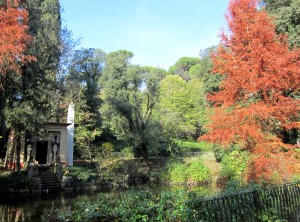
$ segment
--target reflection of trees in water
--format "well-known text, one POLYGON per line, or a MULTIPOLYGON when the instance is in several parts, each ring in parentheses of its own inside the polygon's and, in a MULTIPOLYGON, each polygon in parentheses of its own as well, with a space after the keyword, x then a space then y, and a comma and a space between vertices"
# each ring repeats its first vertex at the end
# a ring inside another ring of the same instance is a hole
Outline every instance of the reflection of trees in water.
POLYGON ((0 205, 0 221, 5 222, 13 222, 26 221, 30 221, 30 217, 28 218, 30 215, 26 215, 23 208, 15 207, 14 206, 0 205), (25 217, 27 216, 27 218, 25 217))
POLYGON ((18 196, 8 198, 5 200, 9 203, 3 203, 4 200, 3 197, 0 197, 1 201, 0 206, 0 222, 37 222, 41 221, 41 215, 47 215, 47 213, 56 211, 58 209, 62 212, 71 213, 71 204, 73 201, 74 197, 56 194, 57 195, 52 195, 38 196, 26 198, 22 197, 16 197, 18 196))

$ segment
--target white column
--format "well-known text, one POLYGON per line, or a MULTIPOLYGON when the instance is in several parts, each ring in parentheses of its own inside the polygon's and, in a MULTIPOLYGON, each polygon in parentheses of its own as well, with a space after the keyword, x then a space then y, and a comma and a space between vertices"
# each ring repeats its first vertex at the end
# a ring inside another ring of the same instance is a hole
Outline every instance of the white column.
POLYGON ((69 105, 68 110, 67 123, 71 123, 72 124, 67 127, 67 165, 69 166, 73 166, 73 155, 74 137, 74 113, 75 115, 74 105, 72 101, 69 105))

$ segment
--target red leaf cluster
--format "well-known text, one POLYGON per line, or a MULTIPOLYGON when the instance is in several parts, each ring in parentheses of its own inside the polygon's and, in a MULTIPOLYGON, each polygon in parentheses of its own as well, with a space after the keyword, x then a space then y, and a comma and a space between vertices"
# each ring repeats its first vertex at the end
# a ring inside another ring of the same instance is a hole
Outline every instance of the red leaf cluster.
POLYGON ((27 32, 28 28, 27 24, 28 20, 28 14, 26 10, 15 6, 19 2, 15 0, 13 4, 12 1, 6 1, 6 4, 0 5, 0 69, 0 76, 2 77, 0 83, 0 91, 4 90, 3 82, 4 82, 7 71, 11 71, 20 72, 21 65, 31 61, 35 59, 34 57, 29 55, 25 55, 26 45, 30 42, 32 38, 27 32))
MULTIPOLYGON (((286 127, 300 125, 295 123, 299 117, 300 106, 299 101, 293 95, 300 92, 300 49, 289 50, 286 36, 278 36, 275 32, 275 28, 272 20, 264 10, 258 10, 258 0, 230 0, 227 17, 229 32, 221 34, 221 44, 213 59, 215 73, 222 73, 225 77, 221 84, 219 92, 208 96, 209 100, 215 104, 215 113, 213 114, 209 132, 198 139, 224 144, 237 143, 241 145, 242 149, 248 149, 256 156, 258 150, 266 154, 253 158, 251 168, 253 170, 250 178, 254 179, 265 174, 270 176, 271 170, 270 166, 279 167, 280 162, 278 158, 285 152, 272 153, 268 147, 272 144, 275 148, 286 147, 276 133, 286 127)), ((279 169, 280 174, 284 172, 279 169)))
POLYGON ((251 161, 248 168, 248 176, 247 181, 255 181, 264 182, 268 184, 272 183, 273 184, 277 184, 290 181, 291 177, 295 171, 294 167, 296 163, 294 159, 289 156, 285 155, 285 153, 279 153, 276 155, 268 155, 270 156, 262 155, 252 157, 251 161))

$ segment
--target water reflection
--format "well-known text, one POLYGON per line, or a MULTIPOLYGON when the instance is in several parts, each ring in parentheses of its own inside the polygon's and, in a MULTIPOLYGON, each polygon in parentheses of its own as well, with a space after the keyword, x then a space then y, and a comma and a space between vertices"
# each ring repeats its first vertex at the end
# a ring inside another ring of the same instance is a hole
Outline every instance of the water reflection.
MULTIPOLYGON (((80 200, 84 200, 90 202, 95 202, 97 199, 97 193, 90 192, 88 193, 45 193, 41 195, 32 196, 28 197, 24 196, 13 196, 1 197, 0 202, 0 222, 40 222, 42 215, 46 216, 50 211, 54 211, 59 209, 59 212, 71 212, 71 207, 73 203, 80 200)), ((146 186, 144 185, 133 188, 135 190, 147 190, 153 192, 170 191, 183 190, 191 190, 197 193, 197 196, 204 197, 211 196, 217 193, 214 188, 208 186, 202 187, 184 187, 176 186, 178 187, 158 186, 146 186)), ((127 192, 123 190, 118 190, 116 191, 111 191, 110 194, 112 195, 116 194, 116 198, 120 192, 127 192)))
POLYGON ((80 197, 80 195, 68 194, 60 193, 55 193, 51 194, 45 194, 36 196, 24 197, 16 196, 12 196, 5 198, 1 198, 0 205, 0 222, 41 222, 41 215, 46 214, 50 211, 57 210, 55 209, 60 209, 60 211, 64 211, 71 212, 71 205, 73 201, 80 197))

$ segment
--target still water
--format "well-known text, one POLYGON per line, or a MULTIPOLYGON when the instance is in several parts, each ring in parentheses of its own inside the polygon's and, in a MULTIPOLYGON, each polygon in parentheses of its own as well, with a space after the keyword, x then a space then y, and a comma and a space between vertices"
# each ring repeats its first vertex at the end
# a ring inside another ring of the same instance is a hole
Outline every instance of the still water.
MULTIPOLYGON (((40 222, 42 215, 46 215, 48 211, 56 210, 70 212, 73 203, 80 200, 84 200, 89 202, 93 202, 97 200, 97 192, 79 193, 66 193, 60 192, 58 193, 44 193, 40 195, 36 195, 28 197, 24 196, 9 196, 1 197, 0 202, 0 222, 40 222)), ((162 190, 187 189, 191 189, 186 187, 176 187, 148 186, 142 186, 140 187, 136 187, 133 189, 140 190, 149 190, 155 192, 161 192, 162 190)), ((197 187, 192 189, 197 193, 200 192, 202 196, 211 196, 215 194, 215 192, 212 187, 197 187)), ((118 189, 117 191, 109 191, 115 193, 126 192, 118 189)))
POLYGON ((13 196, 7 197, 2 197, 0 203, 0 222, 41 222, 41 216, 52 210, 58 209, 61 211, 70 211, 71 209, 72 202, 79 200, 82 198, 92 201, 97 196, 91 193, 87 194, 71 194, 59 193, 45 194, 40 195, 36 195, 28 197, 13 196))

